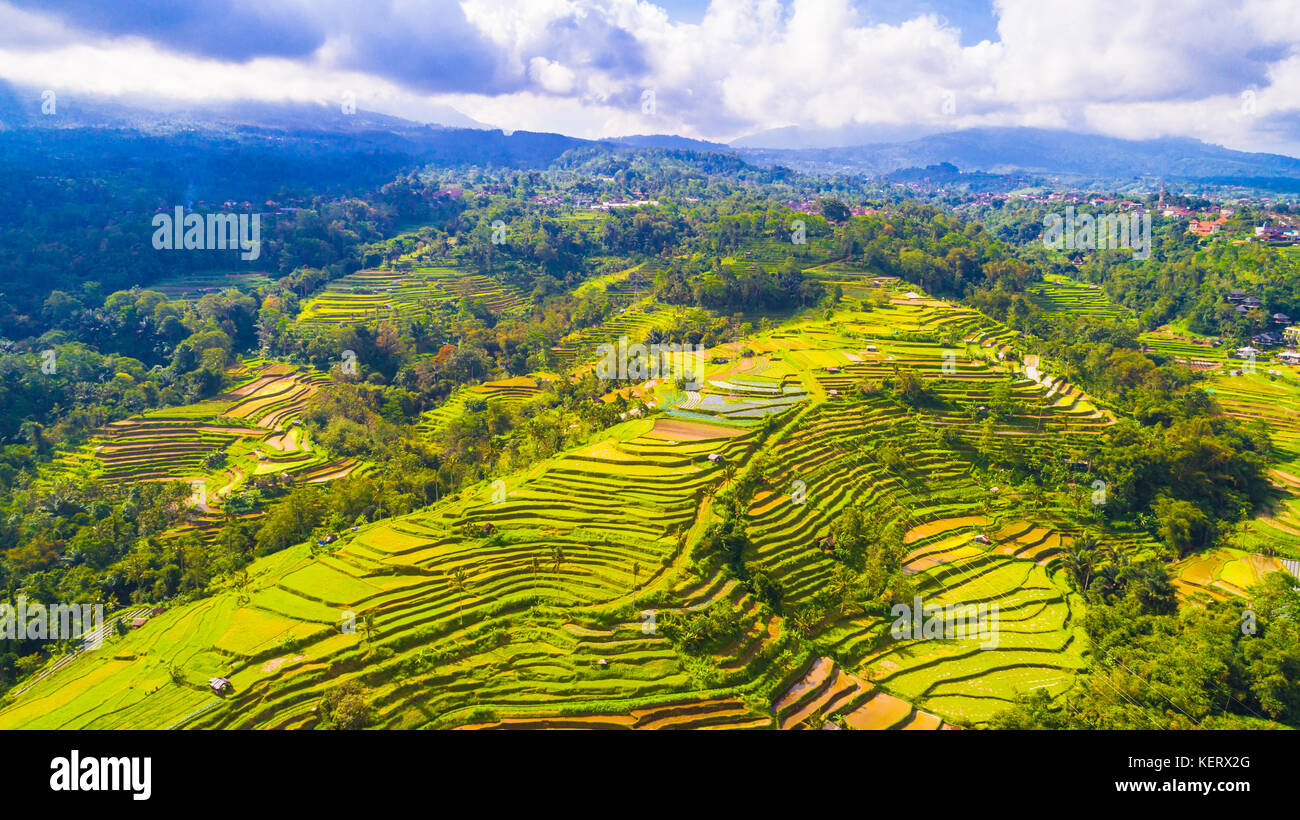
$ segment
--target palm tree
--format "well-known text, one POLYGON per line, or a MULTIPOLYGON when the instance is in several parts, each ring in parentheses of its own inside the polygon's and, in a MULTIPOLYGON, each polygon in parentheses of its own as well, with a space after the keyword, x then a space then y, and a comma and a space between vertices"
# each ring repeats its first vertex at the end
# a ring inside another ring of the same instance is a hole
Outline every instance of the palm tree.
POLYGON ((850 607, 855 604, 859 590, 860 580, 851 568, 840 564, 831 575, 828 589, 831 599, 838 603, 838 611, 841 616, 845 615, 850 607))
POLYGON ((451 575, 450 581, 451 585, 461 596, 458 602, 458 612, 460 624, 463 627, 463 607, 464 597, 467 590, 467 580, 465 572, 462 568, 457 568, 451 575))
POLYGON ((1086 596, 1096 565, 1096 550, 1098 543, 1093 535, 1085 531, 1070 546, 1063 555, 1063 564, 1074 580, 1077 589, 1086 596))

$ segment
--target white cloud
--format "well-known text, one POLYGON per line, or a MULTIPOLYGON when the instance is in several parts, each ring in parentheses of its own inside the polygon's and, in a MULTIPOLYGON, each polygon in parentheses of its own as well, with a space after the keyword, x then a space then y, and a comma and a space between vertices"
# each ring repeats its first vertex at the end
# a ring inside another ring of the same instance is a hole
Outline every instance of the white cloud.
POLYGON ((556 94, 567 94, 573 90, 575 75, 572 70, 557 62, 549 60, 544 57, 533 57, 529 64, 529 76, 537 82, 544 90, 556 94))
MULTIPOLYGON (((723 139, 785 125, 831 128, 853 124, 1016 125, 1094 129, 1121 137, 1192 136, 1238 148, 1300 151, 1295 114, 1300 102, 1300 18, 1290 0, 1190 0, 1176 4, 1153 0, 1098 0, 1091 3, 996 0, 999 41, 962 46, 960 32, 934 14, 887 26, 861 19, 850 0, 714 0, 699 24, 676 23, 662 8, 644 0, 464 0, 457 6, 438 0, 439 15, 464 13, 457 25, 485 43, 496 93, 422 93, 441 84, 411 80, 441 65, 414 54, 393 54, 393 66, 367 64, 367 70, 346 70, 362 52, 375 61, 376 22, 362 29, 351 11, 334 9, 339 21, 311 58, 229 61, 181 56, 166 50, 161 34, 155 41, 70 34, 44 17, 0 5, 0 27, 31 34, 33 45, 0 34, 0 77, 18 82, 107 93, 145 93, 193 99, 334 99, 344 88, 355 91, 360 106, 415 119, 448 103, 482 121, 512 129, 550 130, 590 137, 655 132, 723 139), (1256 114, 1242 115, 1241 93, 1255 93, 1256 114), (653 114, 642 111, 642 94, 649 88, 656 94, 653 114)), ((403 44, 401 26, 413 30, 424 6, 412 0, 390 0, 394 31, 382 31, 383 43, 403 44)), ((329 15, 303 10, 324 30, 329 15)))

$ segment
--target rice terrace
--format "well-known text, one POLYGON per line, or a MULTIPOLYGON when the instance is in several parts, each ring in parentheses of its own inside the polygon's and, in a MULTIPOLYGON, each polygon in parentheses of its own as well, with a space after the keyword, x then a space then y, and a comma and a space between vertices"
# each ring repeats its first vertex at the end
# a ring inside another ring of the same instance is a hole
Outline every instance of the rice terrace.
MULTIPOLYGON (((1106 600, 1085 577, 1094 572, 1120 587, 1172 558, 1161 531, 1106 517, 1096 489, 1117 481, 1104 455, 1124 430, 1122 404, 1092 396, 1004 322, 896 276, 856 266, 831 248, 790 248, 761 227, 726 263, 751 275, 776 263, 827 295, 818 305, 714 319, 665 302, 673 258, 628 260, 570 309, 595 319, 571 332, 542 335, 519 375, 479 368, 401 428, 400 412, 347 410, 343 391, 384 391, 384 380, 359 378, 385 335, 445 318, 489 327, 530 320, 529 297, 481 274, 458 276, 452 269, 366 270, 337 279, 300 305, 286 361, 242 356, 220 374, 227 387, 197 402, 135 413, 91 430, 79 447, 60 447, 40 479, 55 494, 92 482, 106 494, 180 481, 179 515, 148 540, 155 551, 224 553, 251 535, 252 560, 196 589, 166 578, 129 596, 105 649, 60 657, 4 699, 0 726, 38 728, 308 728, 343 719, 339 705, 364 698, 364 725, 383 728, 736 728, 953 729, 992 727, 1035 697, 1070 708, 1097 657, 1083 616, 1106 600), (613 340, 669 339, 688 321, 705 322, 695 378, 596 379, 597 361, 613 340), (481 469, 433 469, 418 496, 383 501, 386 454, 359 452, 349 433, 388 437, 406 428, 415 449, 468 458, 481 469), (993 613, 995 632, 965 634, 935 620, 927 610, 993 613), (336 484, 380 503, 333 504, 309 493, 336 484), (660 283, 641 292, 620 284, 650 263, 660 283), (327 341, 351 351, 313 365, 313 351, 327 341), (309 516, 308 504, 342 508, 309 516), (271 532, 282 517, 290 535, 271 532)), ((1300 535, 1288 498, 1299 483, 1282 459, 1274 472, 1274 492, 1237 541, 1170 562, 1166 594, 1172 607, 1230 606, 1287 569, 1300 535)), ((1271 446, 1285 454, 1292 431, 1288 373, 1268 380, 1213 374, 1214 393, 1229 418, 1266 392, 1271 446)), ((1047 282, 1031 297, 1051 313, 1122 322, 1125 314, 1092 289, 1047 282)), ((436 374, 462 362, 467 326, 413 358, 436 374)))

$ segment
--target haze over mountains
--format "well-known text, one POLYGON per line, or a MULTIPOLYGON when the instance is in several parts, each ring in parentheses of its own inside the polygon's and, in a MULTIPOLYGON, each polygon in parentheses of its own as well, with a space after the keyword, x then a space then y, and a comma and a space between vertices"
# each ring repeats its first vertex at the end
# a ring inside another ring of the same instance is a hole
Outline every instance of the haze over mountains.
MULTIPOLYGON (((758 167, 782 166, 812 174, 847 174, 881 177, 898 171, 950 164, 965 174, 1034 175, 1089 181, 1179 181, 1300 191, 1300 159, 1282 155, 1236 151, 1183 137, 1137 141, 1077 132, 1020 127, 971 129, 934 133, 926 126, 851 126, 834 130, 787 128, 747 136, 726 144, 657 133, 591 141, 559 134, 495 130, 448 107, 436 123, 423 123, 357 109, 347 113, 341 104, 298 102, 237 102, 163 106, 147 100, 56 97, 54 114, 43 113, 41 91, 0 85, 0 131, 59 128, 103 128, 139 131, 151 135, 212 131, 246 135, 276 133, 352 140, 356 149, 390 152, 424 162, 496 164, 514 168, 548 163, 567 150, 582 145, 622 145, 638 148, 735 154, 758 167)), ((952 176, 943 169, 935 177, 952 176)))

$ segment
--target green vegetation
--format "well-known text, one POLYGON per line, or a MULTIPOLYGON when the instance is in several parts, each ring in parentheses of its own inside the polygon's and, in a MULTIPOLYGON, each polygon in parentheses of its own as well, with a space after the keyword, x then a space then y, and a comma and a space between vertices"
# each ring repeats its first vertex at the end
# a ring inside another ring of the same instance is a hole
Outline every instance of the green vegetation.
MULTIPOLYGON (((543 173, 427 170, 384 186, 364 207, 323 200, 295 216, 285 244, 344 234, 350 220, 385 214, 315 261, 277 255, 283 277, 208 272, 200 285, 165 279, 158 289, 53 291, 44 304, 51 329, 3 351, 10 442, 0 458, 2 578, 10 597, 105 602, 111 610, 160 609, 140 628, 114 630, 104 648, 49 667, 51 646, 4 639, 0 726, 41 728, 820 727, 1298 725, 1291 587, 1281 579, 1300 542, 1294 370, 1235 375, 1191 361, 1205 322, 1190 302, 1154 307, 1117 285, 1147 269, 1106 260, 1067 278, 1042 257, 944 209, 879 199, 868 217, 850 215, 867 190, 746 168, 727 156, 578 152, 543 173), (601 379, 601 345, 700 345, 698 380, 687 379, 680 351, 653 378, 601 379), (975 633, 897 634, 898 610, 918 602, 984 618, 975 633), (593 211, 586 203, 596 188, 658 204, 593 211), (815 194, 818 214, 794 214, 779 202, 815 194), (218 697, 205 685, 212 676, 230 679, 234 691, 218 697), (42 344, 56 350, 57 370, 41 371, 42 344), (1238 628, 1250 600, 1260 629, 1238 628)), ((1173 269, 1199 264, 1194 248, 1173 269)))

